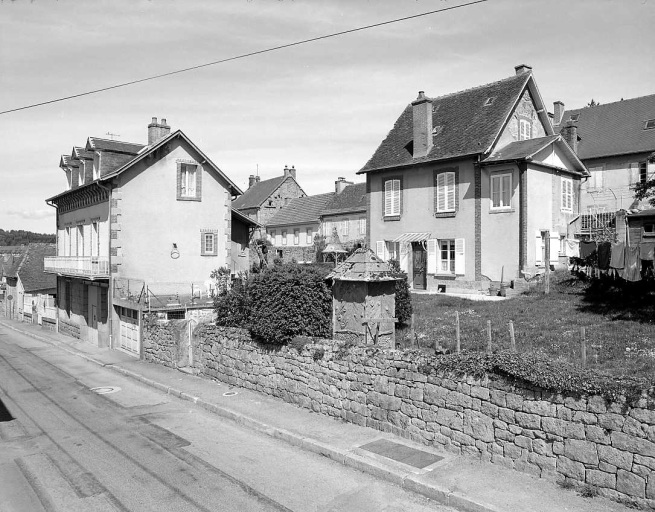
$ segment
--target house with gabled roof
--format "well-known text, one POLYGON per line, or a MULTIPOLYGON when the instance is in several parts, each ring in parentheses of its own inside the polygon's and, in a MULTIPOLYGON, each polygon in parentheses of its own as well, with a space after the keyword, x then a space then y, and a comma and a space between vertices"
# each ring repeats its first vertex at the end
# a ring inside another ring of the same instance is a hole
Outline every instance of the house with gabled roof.
POLYGON ((312 196, 306 196, 293 199, 284 207, 280 209, 267 223, 267 237, 272 246, 268 254, 269 264, 272 258, 276 257, 285 262, 295 261, 300 262, 312 262, 316 261, 314 238, 319 233, 321 224, 320 216, 326 205, 336 193, 331 192, 312 196))
POLYGON ((288 205, 290 201, 307 195, 297 182, 297 172, 294 165, 290 168, 285 166, 282 176, 261 181, 259 175, 249 175, 249 188, 234 201, 233 207, 260 225, 262 229, 262 233, 266 233, 266 227, 270 219, 282 208, 288 205))
POLYGON ((563 101, 555 102, 553 112, 553 125, 556 133, 561 133, 590 171, 590 178, 582 183, 579 232, 584 235, 612 221, 617 211, 649 208, 648 204, 635 199, 634 186, 655 177, 655 94, 595 106, 566 110, 563 101))
MULTIPOLYGON (((7 287, 4 308, 6 317, 42 324, 47 306, 53 306, 56 295, 56 277, 44 272, 44 258, 56 254, 56 245, 49 243, 28 243, 17 256, 13 253, 13 257, 7 263, 3 271, 7 287)), ((55 317, 51 314, 48 318, 51 324, 55 323, 55 317)))
POLYGON ((358 174, 366 175, 368 206, 368 244, 381 259, 398 259, 414 290, 461 292, 488 290, 490 281, 513 280, 544 268, 544 264, 556 264, 564 251, 564 241, 570 235, 569 223, 578 215, 580 180, 587 176, 587 169, 561 136, 554 132, 530 66, 520 65, 515 68, 515 75, 495 82, 458 92, 431 98, 421 91, 415 101, 405 107, 388 134, 358 174), (546 247, 550 247, 551 261, 545 262, 546 247))
POLYGON ((233 250, 235 243, 248 243, 233 238, 232 225, 242 225, 246 238, 255 223, 232 210, 232 200, 243 191, 198 147, 180 129, 172 133, 164 118, 159 122, 154 117, 148 127, 148 144, 144 145, 89 137, 84 150, 77 147, 61 158, 60 163, 67 176, 68 190, 48 199, 47 203, 57 209, 57 255, 45 258, 45 271, 57 276, 59 331, 101 346, 121 349, 137 356, 141 354, 140 332, 144 311, 158 311, 166 318, 184 318, 193 311, 212 308, 210 273, 221 267, 236 271, 233 250))
POLYGON ((358 244, 363 248, 366 244, 366 214, 367 208, 366 183, 359 183, 355 184, 340 177, 335 183, 335 192, 332 198, 325 206, 320 215, 321 227, 321 234, 329 241, 336 229, 339 240, 344 246, 352 248, 358 244))

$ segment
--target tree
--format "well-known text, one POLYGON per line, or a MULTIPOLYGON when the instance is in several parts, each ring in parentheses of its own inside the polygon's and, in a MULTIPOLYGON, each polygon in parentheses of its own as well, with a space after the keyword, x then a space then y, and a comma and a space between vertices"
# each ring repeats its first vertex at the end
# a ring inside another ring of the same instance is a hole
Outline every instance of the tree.
MULTIPOLYGON (((655 207, 655 173, 650 178, 640 182, 635 185, 635 198, 638 200, 648 200, 649 204, 655 207)), ((655 152, 648 157, 645 163, 646 167, 650 163, 655 163, 655 152)))
POLYGON ((587 105, 587 107, 593 107, 601 105, 599 104, 601 103, 597 102, 592 98, 590 102, 587 105))

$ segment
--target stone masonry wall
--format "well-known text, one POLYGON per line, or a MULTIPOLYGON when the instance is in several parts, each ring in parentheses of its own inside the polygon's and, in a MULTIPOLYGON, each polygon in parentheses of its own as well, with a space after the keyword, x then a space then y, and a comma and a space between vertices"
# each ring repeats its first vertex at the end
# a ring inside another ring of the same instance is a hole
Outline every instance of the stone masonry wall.
MULTIPOLYGON (((511 382, 500 376, 491 375, 482 380, 426 375, 418 370, 431 360, 424 354, 362 347, 345 350, 334 344, 309 344, 300 349, 284 346, 274 351, 263 349, 253 342, 246 331, 203 324, 196 331, 197 345, 193 358, 200 373, 234 385, 258 391, 328 416, 395 434, 428 445, 439 445, 448 450, 548 479, 595 486, 602 495, 618 500, 626 500, 655 509, 655 411, 648 408, 644 398, 634 407, 606 402, 603 398, 566 396, 511 382)), ((162 345, 170 343, 164 335, 162 345)))

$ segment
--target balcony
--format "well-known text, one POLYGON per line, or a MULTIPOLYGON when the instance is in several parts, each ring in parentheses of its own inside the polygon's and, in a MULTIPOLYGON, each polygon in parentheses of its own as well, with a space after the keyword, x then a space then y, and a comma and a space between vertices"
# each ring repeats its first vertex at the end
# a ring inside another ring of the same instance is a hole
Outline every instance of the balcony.
POLYGON ((100 279, 109 277, 109 263, 108 258, 89 256, 54 256, 54 257, 44 257, 44 272, 61 275, 81 277, 92 279, 100 279))

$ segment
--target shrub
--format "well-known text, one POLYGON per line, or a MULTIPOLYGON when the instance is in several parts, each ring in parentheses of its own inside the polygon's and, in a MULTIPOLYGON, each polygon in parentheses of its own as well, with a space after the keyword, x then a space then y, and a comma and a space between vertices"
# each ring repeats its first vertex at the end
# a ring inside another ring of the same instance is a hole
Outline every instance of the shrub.
POLYGON ((331 335, 331 316, 332 294, 325 281, 326 270, 314 265, 291 264, 276 265, 251 278, 248 288, 248 296, 250 307, 249 329, 252 336, 267 343, 284 344, 299 335, 326 337, 331 335))
POLYGON ((250 314, 250 303, 248 289, 248 280, 243 278, 234 281, 229 290, 225 290, 214 299, 214 308, 217 314, 217 325, 231 327, 246 327, 250 314))
POLYGON ((398 319, 397 324, 406 325, 410 322, 413 311, 409 286, 407 279, 407 274, 400 269, 400 263, 396 260, 390 260, 389 263, 396 276, 402 278, 395 282, 395 314, 398 319))

